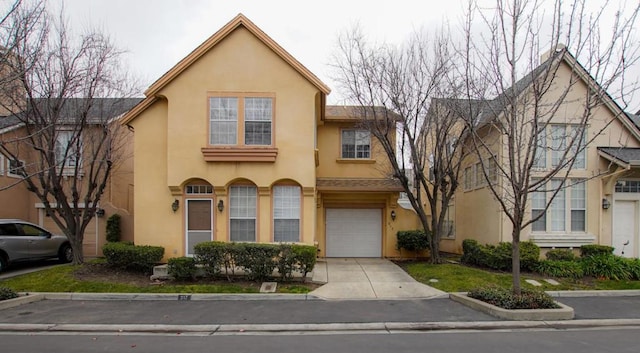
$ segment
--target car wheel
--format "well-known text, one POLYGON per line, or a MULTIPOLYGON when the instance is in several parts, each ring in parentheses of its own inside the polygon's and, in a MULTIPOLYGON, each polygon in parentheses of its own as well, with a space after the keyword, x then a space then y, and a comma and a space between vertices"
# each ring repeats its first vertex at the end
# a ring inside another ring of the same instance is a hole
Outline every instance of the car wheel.
POLYGON ((68 244, 65 244, 60 248, 58 256, 60 262, 65 263, 73 262, 74 256, 72 247, 68 244))
POLYGON ((0 254, 0 273, 5 271, 5 268, 6 270, 8 264, 7 261, 4 256, 0 254))

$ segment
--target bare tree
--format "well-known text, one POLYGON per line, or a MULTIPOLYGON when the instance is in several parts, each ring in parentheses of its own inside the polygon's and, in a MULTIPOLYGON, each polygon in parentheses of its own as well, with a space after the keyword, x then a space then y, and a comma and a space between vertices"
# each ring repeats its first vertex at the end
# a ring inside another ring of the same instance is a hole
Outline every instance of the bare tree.
POLYGON ((339 39, 339 50, 333 63, 337 72, 337 81, 341 84, 348 101, 361 107, 360 122, 380 143, 390 163, 392 176, 399 180, 429 239, 432 263, 440 263, 439 245, 442 235, 450 230, 445 218, 446 212, 458 186, 458 178, 463 155, 459 139, 465 133, 466 127, 453 117, 458 116, 448 100, 435 98, 455 96, 456 84, 450 79, 451 57, 448 38, 445 34, 436 35, 432 39, 418 33, 411 37, 403 46, 395 47, 386 45, 370 46, 357 28, 339 39))
POLYGON ((127 110, 138 100, 124 99, 132 94, 132 82, 120 63, 121 53, 104 34, 94 31, 88 31, 76 36, 71 34, 62 12, 58 19, 50 17, 44 2, 15 1, 3 18, 0 37, 4 40, 1 65, 4 78, 1 82, 2 97, 0 107, 8 113, 3 125, 14 127, 13 131, 0 135, 0 152, 9 161, 11 173, 20 176, 19 181, 42 202, 45 211, 69 239, 74 251, 74 263, 83 263, 82 247, 85 229, 95 215, 112 170, 118 161, 121 144, 126 142, 114 119, 127 110))
POLYGON ((624 74, 638 59, 637 38, 632 37, 640 6, 636 5, 631 11, 613 11, 607 2, 590 14, 585 0, 563 1, 496 0, 493 6, 485 8, 470 0, 464 26, 465 41, 459 52, 461 60, 459 73, 466 85, 466 96, 458 103, 468 111, 463 114, 470 132, 467 142, 480 164, 485 182, 512 226, 513 292, 520 295, 520 240, 522 231, 544 217, 556 196, 574 182, 570 177, 572 170, 584 163, 586 149, 602 131, 586 131, 596 110, 611 101, 610 93, 622 108, 617 111, 622 115, 633 86, 624 80, 624 74), (608 14, 614 17, 608 35, 601 24, 608 14), (538 203, 536 212, 531 215, 526 211, 532 201, 538 203), (578 94, 578 85, 586 81, 588 85, 583 94, 578 94), (550 53, 544 59, 540 55, 545 49, 550 53), (497 157, 497 163, 488 163, 497 157))

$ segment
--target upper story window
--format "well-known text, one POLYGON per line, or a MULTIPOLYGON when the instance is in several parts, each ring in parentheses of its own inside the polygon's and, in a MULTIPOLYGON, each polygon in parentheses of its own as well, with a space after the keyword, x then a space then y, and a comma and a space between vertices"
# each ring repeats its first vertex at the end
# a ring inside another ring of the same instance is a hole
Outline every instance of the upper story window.
POLYGON ((56 134, 55 150, 56 164, 59 168, 70 168, 72 169, 81 164, 79 149, 80 149, 79 137, 78 133, 71 130, 58 130, 56 134))
POLYGON ((23 160, 19 160, 9 159, 8 162, 8 167, 7 176, 13 177, 20 178, 22 177, 21 173, 24 169, 25 163, 23 160))
POLYGON ((575 160, 573 164, 574 169, 586 169, 586 152, 585 143, 586 131, 581 125, 571 124, 551 124, 544 128, 540 128, 538 132, 537 141, 537 148, 533 166, 540 169, 551 168, 564 164, 575 156, 575 160), (570 145, 571 149, 567 150, 570 145), (571 141, 574 141, 572 145, 571 141))
POLYGON ((341 139, 341 158, 346 159, 370 159, 371 155, 370 132, 366 130, 346 129, 342 130, 341 139))
POLYGON ((271 146, 273 139, 272 132, 272 128, 274 113, 273 97, 247 96, 238 95, 236 96, 227 96, 209 97, 209 144, 215 146, 224 145, 271 146))

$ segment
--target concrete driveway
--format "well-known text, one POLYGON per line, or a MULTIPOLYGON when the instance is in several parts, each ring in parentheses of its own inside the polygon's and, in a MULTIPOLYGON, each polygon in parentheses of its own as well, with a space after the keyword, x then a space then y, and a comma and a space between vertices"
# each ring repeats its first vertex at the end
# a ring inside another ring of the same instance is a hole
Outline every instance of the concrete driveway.
POLYGON ((398 266, 389 260, 376 258, 328 258, 323 260, 319 260, 314 269, 313 280, 319 282, 327 283, 309 294, 326 299, 392 299, 429 298, 447 294, 444 292, 416 281, 398 266))

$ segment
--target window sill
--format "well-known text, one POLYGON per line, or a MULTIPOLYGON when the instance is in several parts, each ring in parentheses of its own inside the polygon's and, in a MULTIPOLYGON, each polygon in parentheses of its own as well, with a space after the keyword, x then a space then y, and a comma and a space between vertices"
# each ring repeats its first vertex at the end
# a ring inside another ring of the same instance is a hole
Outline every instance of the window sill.
POLYGON ((376 163, 376 159, 350 159, 338 158, 340 159, 336 159, 336 163, 349 164, 372 164, 376 163))
POLYGON ((551 234, 547 233, 533 233, 529 236, 529 240, 533 242, 540 247, 552 247, 550 248, 558 247, 562 248, 566 247, 573 248, 577 248, 583 245, 592 244, 595 242, 595 236, 587 233, 555 233, 551 234))
POLYGON ((267 162, 272 163, 276 160, 278 149, 273 147, 259 148, 261 147, 233 147, 229 148, 221 147, 203 147, 201 150, 205 161, 210 162, 267 162))

